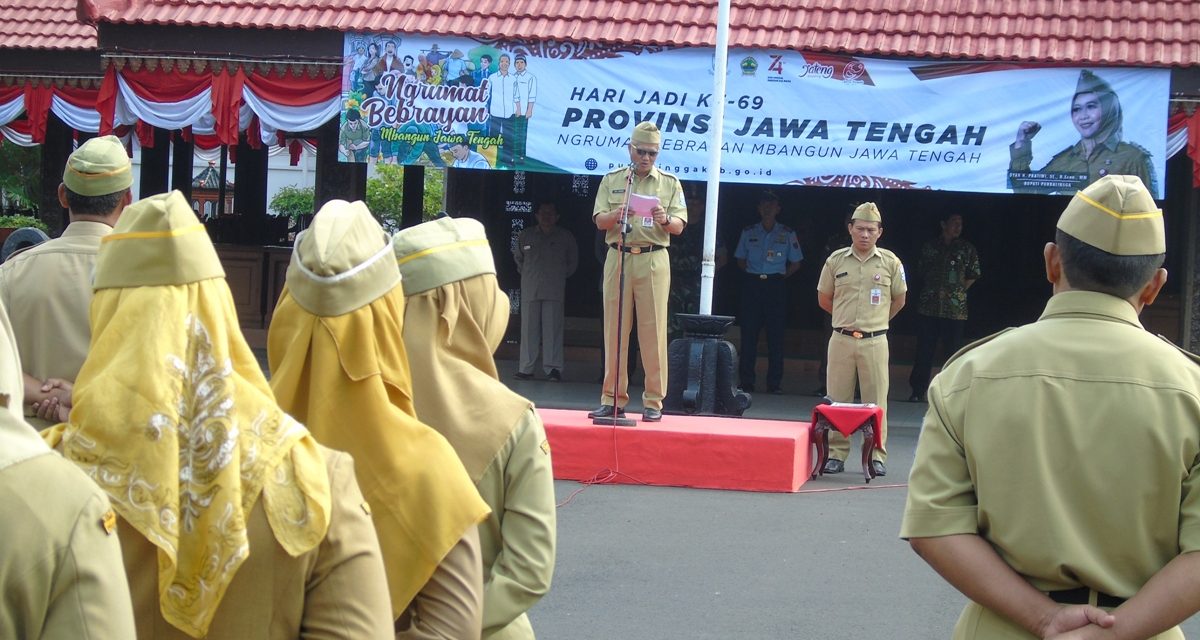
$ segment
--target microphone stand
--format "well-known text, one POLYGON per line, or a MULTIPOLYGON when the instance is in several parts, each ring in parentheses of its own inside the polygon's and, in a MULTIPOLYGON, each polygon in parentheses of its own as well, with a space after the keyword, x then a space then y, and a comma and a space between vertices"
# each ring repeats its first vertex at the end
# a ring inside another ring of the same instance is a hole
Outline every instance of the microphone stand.
POLYGON ((618 222, 621 226, 617 249, 619 253, 618 262, 618 301, 616 309, 617 318, 615 323, 617 340, 615 350, 610 356, 615 375, 612 398, 612 416, 603 418, 593 418, 593 425, 618 426, 636 426, 637 422, 630 418, 619 417, 618 412, 617 398, 621 382, 620 364, 622 353, 624 290, 625 283, 624 264, 627 252, 625 250, 627 235, 629 228, 628 218, 630 197, 632 192, 634 171, 632 162, 627 172, 625 193, 618 222))

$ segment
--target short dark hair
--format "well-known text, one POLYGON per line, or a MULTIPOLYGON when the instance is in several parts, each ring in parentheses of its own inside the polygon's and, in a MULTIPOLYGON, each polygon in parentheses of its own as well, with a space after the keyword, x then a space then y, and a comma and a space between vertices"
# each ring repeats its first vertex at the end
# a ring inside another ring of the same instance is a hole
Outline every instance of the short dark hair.
POLYGON ((556 201, 552 200, 543 200, 538 203, 536 208, 534 209, 535 213, 545 206, 549 206, 553 208, 556 214, 558 214, 558 206, 556 201))
POLYGON ((762 203, 771 202, 779 203, 779 198, 777 194, 773 191, 768 189, 760 192, 758 199, 758 203, 762 203))
POLYGON ((97 196, 87 196, 76 193, 64 185, 67 202, 71 214, 80 215, 107 216, 115 210, 129 189, 124 189, 114 193, 97 196))
POLYGON ((1072 288, 1109 294, 1124 299, 1132 297, 1153 278, 1155 272, 1164 262, 1165 254, 1139 255, 1126 256, 1109 253, 1086 243, 1060 230, 1056 230, 1055 241, 1059 248, 1063 271, 1072 288))
POLYGON ((492 61, 492 57, 488 54, 484 54, 480 56, 481 61, 482 60, 486 60, 490 63, 492 61))

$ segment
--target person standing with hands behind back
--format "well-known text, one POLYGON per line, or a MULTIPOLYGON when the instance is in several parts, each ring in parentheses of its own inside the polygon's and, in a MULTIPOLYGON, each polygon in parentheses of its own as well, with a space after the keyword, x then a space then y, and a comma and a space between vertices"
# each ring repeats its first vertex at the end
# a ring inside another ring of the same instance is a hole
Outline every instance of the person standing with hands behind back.
POLYGON ((563 364, 563 342, 564 304, 566 279, 576 271, 578 263, 578 250, 576 240, 569 231, 557 226, 559 216, 555 202, 546 201, 539 205, 536 214, 538 225, 522 230, 513 253, 521 279, 521 348, 519 367, 515 377, 524 380, 533 378, 533 367, 540 351, 543 367, 550 381, 560 381, 563 364))
POLYGON ((605 263, 603 287, 604 307, 605 372, 600 407, 589 413, 589 418, 624 416, 623 406, 628 402, 628 377, 626 369, 629 331, 635 306, 638 318, 638 336, 645 378, 643 397, 643 421, 659 421, 662 416, 662 402, 666 388, 667 313, 670 284, 670 261, 666 250, 672 236, 681 234, 688 221, 681 183, 677 177, 655 167, 661 140, 660 130, 648 120, 635 126, 628 148, 631 165, 611 171, 602 178, 595 201, 593 220, 597 228, 605 231, 609 249, 605 263), (627 232, 622 239, 622 223, 631 194, 656 197, 659 203, 646 215, 629 214, 627 232), (618 269, 624 252, 624 298, 618 306, 620 281, 618 269), (618 331, 621 337, 621 350, 617 353, 618 331), (619 305, 622 317, 616 318, 619 305))

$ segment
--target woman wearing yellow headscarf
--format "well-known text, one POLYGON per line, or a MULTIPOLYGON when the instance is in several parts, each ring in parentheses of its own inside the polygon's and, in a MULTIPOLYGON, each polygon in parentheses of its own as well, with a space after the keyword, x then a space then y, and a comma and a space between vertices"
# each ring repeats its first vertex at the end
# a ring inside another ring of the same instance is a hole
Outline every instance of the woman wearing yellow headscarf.
POLYGON ((239 329, 231 294, 210 239, 180 192, 174 192, 145 199, 128 207, 99 250, 91 314, 92 344, 75 386, 69 422, 42 433, 45 439, 104 488, 120 518, 117 526, 134 606, 139 638, 294 638, 313 633, 332 638, 391 638, 392 630, 379 547, 348 456, 321 448, 303 427, 280 409, 239 329))
POLYGON ((371 505, 386 568, 398 638, 431 637, 467 640, 480 637, 482 605, 482 570, 477 526, 489 512, 447 440, 414 417, 410 370, 401 336, 405 302, 390 240, 363 203, 334 200, 321 207, 310 228, 299 235, 287 273, 287 284, 274 311, 268 338, 272 388, 281 407, 306 424, 318 442, 354 455, 359 482, 371 505))
POLYGON ((540 419, 530 402, 500 383, 492 356, 504 335, 509 316, 509 301, 497 285, 494 262, 482 225, 476 220, 443 218, 400 231, 393 240, 407 298, 403 336, 413 370, 418 372, 412 383, 417 417, 442 433, 455 449, 492 513, 480 528, 484 575, 483 636, 484 640, 530 640, 535 637, 526 613, 549 589, 555 560, 555 504, 549 445, 540 419))

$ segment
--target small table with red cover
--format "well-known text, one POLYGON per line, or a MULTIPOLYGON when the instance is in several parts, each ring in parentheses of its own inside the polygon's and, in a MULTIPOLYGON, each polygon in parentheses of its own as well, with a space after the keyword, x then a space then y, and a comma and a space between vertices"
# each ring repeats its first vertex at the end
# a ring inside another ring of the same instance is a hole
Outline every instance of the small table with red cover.
POLYGON ((819 475, 823 475, 823 468, 828 458, 829 451, 828 436, 830 428, 835 429, 848 439, 855 432, 861 430, 863 434, 862 455, 862 467, 865 480, 868 484, 875 475, 870 463, 873 448, 881 447, 879 426, 882 422, 884 416, 882 408, 873 404, 841 403, 815 405, 811 420, 812 428, 812 441, 816 451, 814 468, 810 478, 815 479, 819 475))

